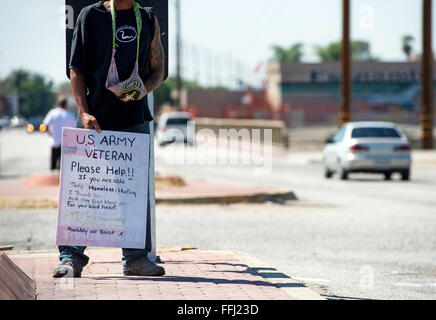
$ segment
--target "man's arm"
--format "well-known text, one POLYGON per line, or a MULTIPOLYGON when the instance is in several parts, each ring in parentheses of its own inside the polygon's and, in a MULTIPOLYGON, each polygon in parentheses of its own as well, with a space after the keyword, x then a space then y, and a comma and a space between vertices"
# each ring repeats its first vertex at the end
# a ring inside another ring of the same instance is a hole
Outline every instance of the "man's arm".
POLYGON ((161 36, 159 24, 157 19, 155 16, 155 33, 154 38, 151 44, 150 69, 150 73, 148 77, 145 81, 145 85, 148 93, 154 91, 162 82, 164 77, 164 73, 165 55, 161 41, 161 36))
POLYGON ((49 135, 50 136, 52 135, 50 130, 49 127, 51 120, 51 118, 52 110, 50 110, 45 117, 43 121, 43 123, 46 127, 46 131, 49 135))
POLYGON ((95 117, 89 114, 89 110, 86 95, 86 88, 85 77, 84 73, 79 70, 75 68, 70 68, 70 75, 72 91, 74 98, 75 99, 82 122, 85 129, 93 129, 97 131, 97 132, 101 132, 100 127, 95 117))

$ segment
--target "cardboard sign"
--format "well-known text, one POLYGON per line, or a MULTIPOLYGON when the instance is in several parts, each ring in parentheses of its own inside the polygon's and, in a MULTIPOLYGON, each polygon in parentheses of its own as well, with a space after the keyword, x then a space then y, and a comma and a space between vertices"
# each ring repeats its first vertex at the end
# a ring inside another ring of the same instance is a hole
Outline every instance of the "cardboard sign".
POLYGON ((63 128, 63 134, 60 181, 60 193, 58 215, 57 245, 65 245, 106 247, 135 248, 141 249, 145 248, 147 206, 148 200, 149 135, 133 133, 105 131, 98 133, 93 130, 63 128))

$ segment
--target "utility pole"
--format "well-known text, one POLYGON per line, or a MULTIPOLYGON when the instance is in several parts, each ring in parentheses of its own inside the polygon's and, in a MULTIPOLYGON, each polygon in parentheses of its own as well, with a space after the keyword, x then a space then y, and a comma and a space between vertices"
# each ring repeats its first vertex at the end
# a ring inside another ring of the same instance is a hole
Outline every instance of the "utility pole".
POLYGON ((423 51, 421 67, 422 77, 421 75, 422 97, 422 111, 421 115, 422 141, 422 149, 434 149, 433 126, 433 74, 434 60, 432 48, 432 0, 423 0, 423 51))
POLYGON ((14 116, 18 116, 20 113, 19 98, 20 96, 18 86, 16 86, 14 91, 10 98, 11 108, 11 115, 14 116))
POLYGON ((351 60, 350 28, 350 0, 342 0, 342 32, 341 55, 341 82, 340 84, 341 98, 339 114, 339 124, 340 126, 347 122, 351 121, 352 115, 351 104, 352 106, 352 97, 351 60))
POLYGON ((182 85, 181 66, 182 62, 182 50, 181 27, 181 17, 180 0, 176 0, 176 26, 177 30, 176 41, 176 80, 177 92, 178 108, 181 109, 181 105, 182 85))

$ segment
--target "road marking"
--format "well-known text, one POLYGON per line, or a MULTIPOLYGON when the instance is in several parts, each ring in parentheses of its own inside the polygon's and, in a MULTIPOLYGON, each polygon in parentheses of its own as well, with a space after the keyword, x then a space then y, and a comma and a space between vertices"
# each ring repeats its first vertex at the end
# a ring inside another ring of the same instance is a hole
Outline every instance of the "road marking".
POLYGON ((305 282, 303 281, 312 282, 330 282, 330 280, 326 279, 309 278, 297 277, 291 277, 294 279, 298 281, 302 281, 305 282))
POLYGON ((424 284, 410 283, 404 283, 400 282, 398 283, 394 283, 394 285, 402 287, 422 287, 423 285, 424 284))

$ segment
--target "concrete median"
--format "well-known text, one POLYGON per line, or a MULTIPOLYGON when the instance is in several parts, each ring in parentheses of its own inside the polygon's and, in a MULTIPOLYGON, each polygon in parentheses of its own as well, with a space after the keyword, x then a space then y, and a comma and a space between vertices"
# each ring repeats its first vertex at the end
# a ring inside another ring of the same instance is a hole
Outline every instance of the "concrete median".
MULTIPOLYGON (((297 197, 293 190, 287 189, 282 189, 259 186, 252 186, 221 183, 199 179, 190 179, 180 183, 175 183, 156 189, 156 205, 197 204, 223 204, 246 203, 262 203, 269 202, 282 203, 289 201, 297 200, 297 197)), ((42 177, 40 178, 31 177, 29 178, 23 178, 4 180, 0 181, 0 209, 46 209, 58 207, 58 198, 59 186, 53 182, 52 178, 42 177), (50 181, 50 184, 40 185, 36 181, 50 181)))

